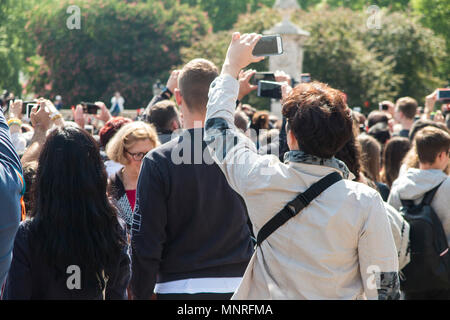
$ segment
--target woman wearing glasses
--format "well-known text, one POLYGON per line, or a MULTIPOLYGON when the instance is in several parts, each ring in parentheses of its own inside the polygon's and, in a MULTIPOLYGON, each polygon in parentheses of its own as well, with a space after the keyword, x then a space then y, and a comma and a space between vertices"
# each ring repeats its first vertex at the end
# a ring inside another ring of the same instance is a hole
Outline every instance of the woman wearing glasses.
POLYGON ((119 211, 119 216, 126 222, 128 233, 130 233, 132 224, 133 214, 136 198, 136 191, 142 160, 148 152, 160 145, 157 134, 153 127, 143 122, 133 122, 122 127, 107 145, 106 152, 109 158, 113 161, 120 163, 124 166, 119 172, 109 180, 108 191, 109 195, 114 201, 119 211))

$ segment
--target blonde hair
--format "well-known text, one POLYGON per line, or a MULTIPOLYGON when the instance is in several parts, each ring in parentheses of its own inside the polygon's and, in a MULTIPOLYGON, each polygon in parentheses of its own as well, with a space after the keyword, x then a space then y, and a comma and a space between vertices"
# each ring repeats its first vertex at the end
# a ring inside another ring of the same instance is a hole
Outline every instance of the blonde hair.
POLYGON ((127 165, 129 161, 126 157, 126 150, 138 141, 146 140, 150 140, 154 148, 158 147, 160 143, 157 133, 153 126, 143 122, 139 121, 127 124, 120 129, 113 137, 107 145, 106 150, 107 155, 110 160, 117 162, 123 165, 127 165))

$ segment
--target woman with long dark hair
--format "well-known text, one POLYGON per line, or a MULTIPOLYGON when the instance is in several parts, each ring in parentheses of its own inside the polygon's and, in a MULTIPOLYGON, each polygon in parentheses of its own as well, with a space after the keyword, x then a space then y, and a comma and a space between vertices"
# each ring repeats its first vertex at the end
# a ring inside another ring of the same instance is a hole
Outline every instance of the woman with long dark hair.
POLYGON ((11 267, 4 292, 4 299, 127 299, 126 290, 130 276, 130 260, 124 230, 117 217, 117 211, 110 203, 106 195, 107 177, 95 140, 85 131, 74 127, 57 128, 50 133, 40 155, 36 178, 34 185, 34 204, 30 219, 22 223, 16 236, 11 267))

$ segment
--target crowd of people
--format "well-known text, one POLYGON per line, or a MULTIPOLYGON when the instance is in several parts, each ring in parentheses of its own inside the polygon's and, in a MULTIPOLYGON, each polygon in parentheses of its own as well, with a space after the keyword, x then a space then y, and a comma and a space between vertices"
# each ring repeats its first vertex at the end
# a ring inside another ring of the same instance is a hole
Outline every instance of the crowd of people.
POLYGON ((80 104, 73 110, 71 119, 64 119, 57 105, 44 98, 37 99, 26 124, 21 100, 11 101, 8 112, 0 111, 0 280, 2 299, 155 299, 160 300, 235 299, 239 300, 282 299, 450 299, 448 243, 450 239, 450 151, 449 116, 435 111, 436 91, 425 98, 425 108, 420 108, 417 101, 410 97, 380 103, 380 109, 366 116, 349 108, 344 93, 320 82, 301 83, 293 88, 290 76, 281 71, 276 73, 276 81, 282 85, 282 118, 240 102, 258 87, 250 81, 257 71, 244 69, 264 58, 251 54, 261 35, 234 33, 222 69, 205 59, 193 59, 181 69, 173 71, 164 90, 153 98, 143 114, 133 119, 122 117, 124 98, 118 93, 112 98, 110 111, 103 102, 97 102, 98 115, 88 115, 80 104), (437 262, 447 266, 441 285, 413 287, 412 282, 426 282, 431 276, 424 266, 421 273, 413 272, 428 261, 418 261, 421 234, 407 213, 426 202, 437 217, 447 241, 437 262))

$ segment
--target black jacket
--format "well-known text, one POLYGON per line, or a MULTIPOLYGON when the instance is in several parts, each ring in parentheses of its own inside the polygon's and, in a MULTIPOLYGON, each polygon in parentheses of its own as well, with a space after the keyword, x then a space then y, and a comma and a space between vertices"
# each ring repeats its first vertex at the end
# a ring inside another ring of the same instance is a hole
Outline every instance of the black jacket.
MULTIPOLYGON (((76 273, 70 270, 65 266, 61 269, 51 268, 37 253, 33 246, 30 235, 30 227, 31 221, 28 220, 21 223, 15 239, 13 253, 13 258, 3 294, 3 300, 98 300, 103 299, 103 292, 101 288, 101 280, 96 275, 95 277, 90 274, 86 275, 82 267, 80 267, 81 283, 81 289, 69 289, 67 283, 72 283, 70 277, 76 273)), ((114 300, 127 299, 127 288, 130 278, 130 260, 127 249, 125 245, 117 264, 105 270, 105 274, 108 278, 104 298, 114 300)))
POLYGON ((253 246, 248 225, 248 216, 244 201, 228 184, 222 172, 212 159, 203 140, 203 129, 194 129, 186 131, 179 137, 152 151, 144 158, 138 184, 136 205, 132 230, 132 272, 131 289, 136 299, 147 299, 151 297, 156 283, 194 278, 223 277, 242 277, 253 252, 253 246), (183 155, 189 164, 179 164, 183 155), (197 148, 197 159, 196 163, 194 148, 197 148), (197 146, 193 143, 196 136, 197 146))

